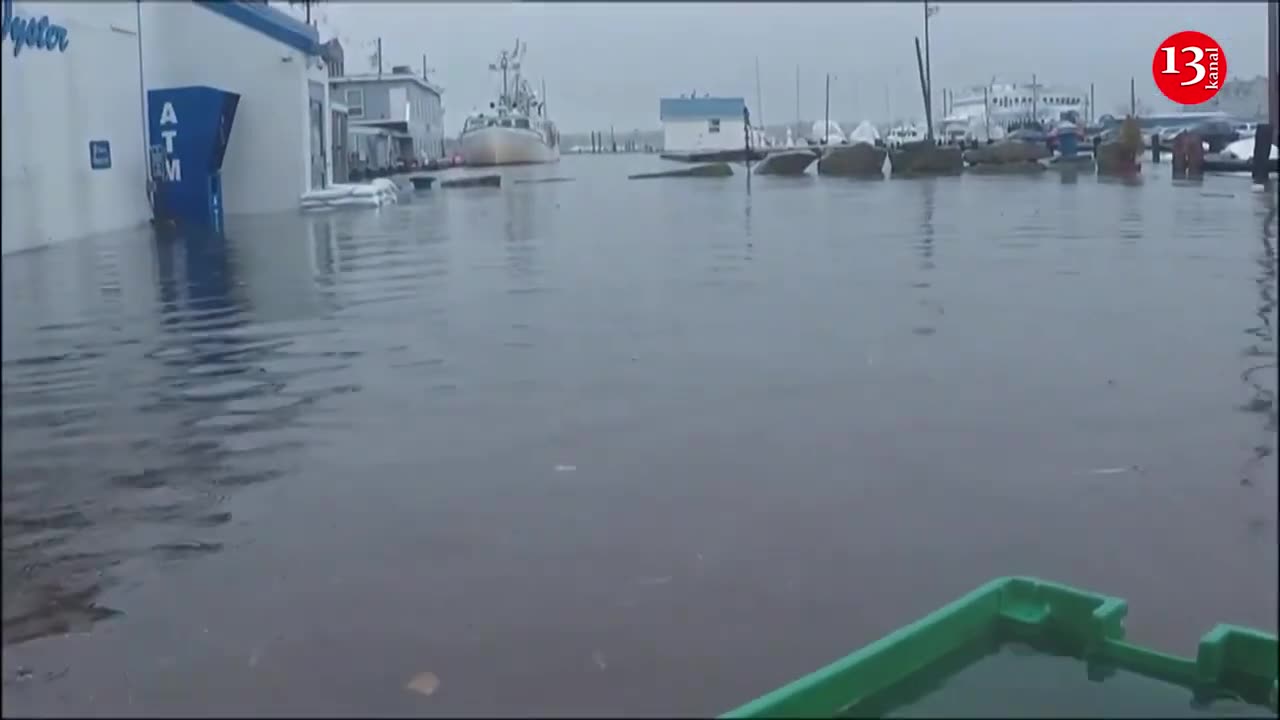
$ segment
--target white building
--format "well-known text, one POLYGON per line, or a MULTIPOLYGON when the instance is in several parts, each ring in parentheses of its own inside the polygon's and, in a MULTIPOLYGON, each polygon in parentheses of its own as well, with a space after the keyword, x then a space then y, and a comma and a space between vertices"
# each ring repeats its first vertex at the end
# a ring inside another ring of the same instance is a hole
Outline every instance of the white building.
POLYGON ((331 184, 332 172, 328 74, 321 59, 317 30, 261 2, 142 2, 142 37, 145 86, 149 89, 202 85, 241 95, 222 167, 223 204, 228 214, 272 212, 296 209, 302 192, 331 184))
POLYGON ((139 81, 138 4, 134 2, 4 2, 0 52, 0 93, 5 118, 0 122, 3 208, 0 248, 4 254, 89 235, 137 226, 149 220, 143 96, 139 81))
POLYGON ((984 131, 988 123, 993 131, 1004 130, 1034 122, 1053 128, 1062 120, 1073 117, 1082 121, 1088 117, 1088 93, 1077 88, 1039 83, 993 82, 988 85, 968 88, 954 94, 948 116, 939 124, 945 134, 958 133, 959 138, 980 129, 984 131))
POLYGON ((409 66, 393 66, 389 72, 357 74, 330 78, 333 93, 347 106, 350 128, 380 129, 390 142, 392 163, 416 161, 422 162, 443 156, 444 148, 442 90, 423 76, 416 74, 409 66))
POLYGON ((1194 106, 1186 106, 1184 110, 1198 112, 1220 111, 1238 120, 1257 122, 1266 122, 1268 117, 1269 86, 1267 76, 1260 75, 1250 79, 1236 78, 1228 79, 1215 96, 1205 103, 1194 106))
POLYGON ((315 29, 261 2, 136 2, 132 0, 99 0, 95 2, 35 2, 4 0, 0 63, 3 109, 3 217, 2 251, 6 253, 143 224, 150 218, 148 147, 164 141, 149 135, 145 91, 184 86, 209 86, 240 95, 222 167, 222 204, 228 214, 294 210, 302 191, 327 184, 331 179, 329 90, 315 29))
POLYGON ((663 129, 664 151, 669 152, 685 152, 742 149, 745 143, 744 126, 745 100, 740 97, 682 97, 675 98, 660 98, 660 118, 663 129))

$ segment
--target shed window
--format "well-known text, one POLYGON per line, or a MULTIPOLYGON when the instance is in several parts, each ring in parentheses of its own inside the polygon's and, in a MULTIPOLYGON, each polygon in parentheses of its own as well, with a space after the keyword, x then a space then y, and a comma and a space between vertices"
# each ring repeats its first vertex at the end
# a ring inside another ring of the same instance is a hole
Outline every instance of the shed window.
POLYGON ((364 96, 363 89, 356 88, 354 89, 347 89, 345 93, 346 103, 348 107, 348 116, 351 118, 360 118, 364 117, 364 96))
POLYGON ((720 125, 720 119, 718 118, 708 119, 708 133, 719 133, 721 128, 720 125))

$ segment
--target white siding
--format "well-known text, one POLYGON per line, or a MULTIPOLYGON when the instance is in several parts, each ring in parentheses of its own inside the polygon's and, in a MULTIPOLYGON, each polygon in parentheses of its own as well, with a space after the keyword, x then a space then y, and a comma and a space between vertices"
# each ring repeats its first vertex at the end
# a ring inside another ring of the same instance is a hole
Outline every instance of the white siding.
POLYGON ((664 139, 664 151, 671 152, 703 151, 739 149, 745 145, 744 124, 741 119, 719 119, 719 132, 711 132, 711 121, 706 119, 670 120, 663 123, 664 139))
MULTIPOLYGON (((205 8, 186 2, 143 2, 144 75, 149 89, 194 85, 204 85, 241 95, 222 169, 224 207, 227 214, 272 212, 297 209, 299 196, 310 188, 310 143, 308 79, 323 84, 327 108, 329 90, 328 77, 319 60, 205 8)), ((326 146, 331 135, 331 118, 327 109, 324 115, 326 146)), ((326 183, 332 179, 332 158, 326 158, 326 183)))
POLYGON ((104 0, 90 3, 46 2, 16 2, 14 14, 29 18, 48 15, 50 21, 68 28, 66 52, 58 52, 26 47, 15 58, 10 38, 0 43, 0 90, 5 119, 0 123, 3 206, 0 251, 7 253, 146 223, 151 214, 147 199, 141 90, 139 86, 136 3, 104 0), (112 168, 94 171, 90 166, 88 143, 92 140, 110 141, 112 168))

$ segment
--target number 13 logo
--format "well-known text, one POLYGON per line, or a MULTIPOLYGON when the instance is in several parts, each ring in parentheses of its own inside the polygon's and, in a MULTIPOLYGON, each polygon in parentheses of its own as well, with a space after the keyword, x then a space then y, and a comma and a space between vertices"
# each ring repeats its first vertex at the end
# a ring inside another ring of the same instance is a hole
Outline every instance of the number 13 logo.
POLYGON ((1221 46, 1211 37, 1195 31, 1185 31, 1173 35, 1160 44, 1153 59, 1153 78, 1158 89, 1169 99, 1182 105, 1197 105, 1207 101, 1216 95, 1227 72, 1226 56, 1221 46))

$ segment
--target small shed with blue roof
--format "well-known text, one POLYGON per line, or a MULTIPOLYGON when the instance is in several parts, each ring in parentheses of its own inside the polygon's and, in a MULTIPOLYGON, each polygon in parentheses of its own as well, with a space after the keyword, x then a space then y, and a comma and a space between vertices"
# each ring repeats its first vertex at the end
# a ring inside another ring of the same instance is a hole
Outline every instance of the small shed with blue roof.
POLYGON ((660 98, 660 120, 663 128, 664 148, 666 152, 685 152, 740 149, 744 143, 744 112, 746 105, 743 97, 727 97, 697 96, 694 92, 684 96, 660 98))

